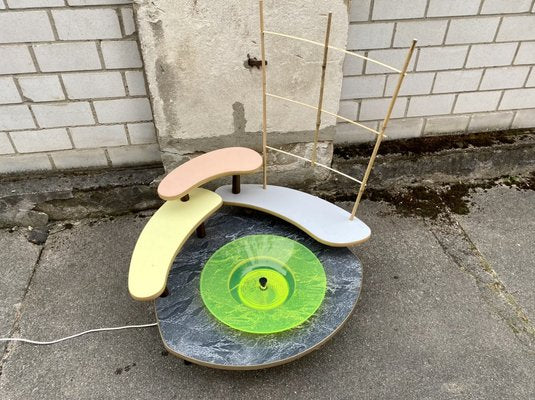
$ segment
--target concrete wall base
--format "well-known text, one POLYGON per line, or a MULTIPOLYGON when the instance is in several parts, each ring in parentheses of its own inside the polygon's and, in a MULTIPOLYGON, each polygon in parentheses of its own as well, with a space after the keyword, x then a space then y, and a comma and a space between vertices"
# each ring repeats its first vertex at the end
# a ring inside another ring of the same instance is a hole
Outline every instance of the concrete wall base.
MULTIPOLYGON (((498 134, 486 134, 451 136, 441 139, 436 138, 410 139, 405 141, 385 142, 368 185, 371 194, 375 189, 394 193, 408 187, 426 186, 434 187, 463 182, 478 183, 501 177, 525 176, 535 172, 535 131, 511 131, 498 134)), ((156 194, 156 184, 164 172, 161 166, 138 169, 98 171, 82 174, 61 175, 38 178, 2 181, 0 187, 0 227, 23 226, 45 226, 49 221, 115 215, 159 207, 162 203, 156 194)), ((315 194, 333 201, 353 200, 358 187, 343 177, 331 176, 330 172, 320 168, 313 169, 305 163, 283 155, 271 155, 276 158, 277 169, 269 172, 268 179, 270 184, 283 184, 315 194)), ((321 159, 333 157, 333 167, 358 178, 363 174, 371 150, 370 145, 332 147, 331 142, 322 142, 320 148, 321 159)), ((311 143, 299 143, 281 147, 310 157, 311 143)), ((204 186, 213 190, 220 185, 230 183, 230 178, 223 178, 204 186)), ((242 177, 242 183, 260 182, 261 174, 242 177)))

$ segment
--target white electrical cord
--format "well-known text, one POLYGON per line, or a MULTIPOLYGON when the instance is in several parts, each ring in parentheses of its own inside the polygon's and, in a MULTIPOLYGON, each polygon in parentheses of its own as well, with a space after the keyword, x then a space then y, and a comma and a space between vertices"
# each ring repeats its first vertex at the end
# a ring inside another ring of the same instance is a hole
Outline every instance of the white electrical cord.
POLYGON ((37 345, 49 345, 58 343, 64 341, 87 334, 96 332, 111 331, 128 329, 139 328, 145 328, 150 327, 157 326, 157 323, 150 323, 148 324, 134 325, 115 327, 105 328, 101 328, 93 329, 62 338, 56 340, 48 341, 37 341, 21 338, 0 338, 0 342, 20 342, 32 344, 37 345))

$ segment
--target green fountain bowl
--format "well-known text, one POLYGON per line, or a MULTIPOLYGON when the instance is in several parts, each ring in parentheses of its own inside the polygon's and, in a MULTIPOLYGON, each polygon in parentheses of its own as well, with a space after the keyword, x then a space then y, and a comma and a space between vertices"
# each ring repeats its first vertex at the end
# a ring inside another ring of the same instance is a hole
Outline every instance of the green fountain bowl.
POLYGON ((213 316, 223 323, 233 328, 244 332, 260 334, 271 334, 291 329, 303 323, 315 313, 321 304, 325 295, 326 285, 326 277, 322 264, 310 250, 296 241, 276 235, 250 235, 233 241, 219 248, 209 259, 201 272, 200 285, 200 292, 204 303, 213 316))

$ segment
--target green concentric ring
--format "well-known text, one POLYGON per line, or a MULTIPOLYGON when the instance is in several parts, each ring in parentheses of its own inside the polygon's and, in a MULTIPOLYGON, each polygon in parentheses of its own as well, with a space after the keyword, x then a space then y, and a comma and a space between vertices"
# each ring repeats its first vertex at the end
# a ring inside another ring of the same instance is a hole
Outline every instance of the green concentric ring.
POLYGON ((321 304, 325 295, 326 285, 326 277, 322 264, 310 250, 296 241, 276 235, 251 235, 233 241, 219 248, 208 260, 202 271, 200 281, 200 293, 206 307, 221 322, 235 329, 251 333, 266 334, 284 331, 295 327, 301 324, 313 315, 321 304))

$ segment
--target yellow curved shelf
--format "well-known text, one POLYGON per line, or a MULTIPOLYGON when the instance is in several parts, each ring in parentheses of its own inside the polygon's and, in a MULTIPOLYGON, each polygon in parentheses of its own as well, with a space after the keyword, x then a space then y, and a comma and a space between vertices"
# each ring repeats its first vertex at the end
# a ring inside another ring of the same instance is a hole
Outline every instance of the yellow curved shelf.
POLYGON ((150 218, 139 237, 132 255, 129 272, 128 283, 129 292, 134 299, 144 301, 152 300, 160 296, 165 289, 169 272, 175 258, 186 241, 200 224, 222 206, 222 198, 214 192, 200 188, 195 188, 189 194, 189 201, 174 200, 168 201, 150 218))

